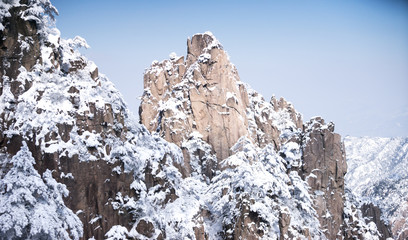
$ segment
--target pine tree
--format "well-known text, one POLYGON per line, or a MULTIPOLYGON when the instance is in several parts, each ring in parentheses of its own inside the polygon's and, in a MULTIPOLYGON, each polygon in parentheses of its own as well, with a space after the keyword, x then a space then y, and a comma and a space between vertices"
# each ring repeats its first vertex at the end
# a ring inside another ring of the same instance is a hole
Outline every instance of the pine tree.
POLYGON ((10 169, 0 180, 0 239, 79 239, 82 235, 82 224, 78 217, 69 209, 64 205, 63 196, 68 196, 68 191, 64 185, 56 182, 53 178, 51 170, 46 170, 42 177, 34 167, 35 161, 25 142, 23 142, 22 148, 16 155, 11 158, 6 158, 5 164, 10 165, 10 169))

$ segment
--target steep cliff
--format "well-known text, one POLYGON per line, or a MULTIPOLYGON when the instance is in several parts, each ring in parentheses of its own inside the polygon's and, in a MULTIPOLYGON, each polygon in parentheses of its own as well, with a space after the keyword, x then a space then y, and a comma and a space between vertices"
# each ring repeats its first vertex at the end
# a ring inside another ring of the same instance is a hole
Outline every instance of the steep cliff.
MULTIPOLYGON (((361 238, 368 234, 377 235, 376 229, 369 229, 362 220, 357 227, 345 222, 345 210, 344 176, 346 172, 345 150, 340 135, 334 133, 334 123, 327 124, 320 118, 315 118, 304 125, 300 114, 284 99, 271 98, 271 102, 266 102, 261 95, 240 81, 236 68, 229 62, 229 58, 220 43, 209 31, 203 34, 197 34, 187 41, 187 58, 172 56, 167 60, 160 62, 155 61, 145 74, 144 79, 145 88, 139 112, 141 121, 151 132, 156 132, 168 141, 173 142, 183 149, 185 165, 178 168, 184 172, 184 178, 202 174, 211 185, 232 170, 240 172, 246 164, 250 166, 265 164, 257 151, 265 151, 283 164, 278 178, 287 180, 276 185, 289 191, 286 197, 283 190, 279 194, 270 196, 272 201, 265 207, 269 208, 275 204, 280 206, 279 213, 269 212, 277 217, 282 238, 299 236, 317 238, 322 238, 322 232, 328 239, 344 238, 349 228, 358 229, 361 238), (296 217, 294 205, 284 203, 289 199, 296 199, 304 208, 300 208, 300 213, 308 223, 298 224, 302 220, 296 217), (183 168, 188 166, 188 172, 183 168)), ((251 209, 268 198, 267 194, 262 200, 253 196, 253 190, 245 190, 246 197, 228 197, 236 200, 233 206, 229 206, 232 212, 238 212, 233 223, 224 226, 230 234, 226 238, 237 238, 242 235, 249 239, 261 237, 270 231, 257 225, 265 221, 268 225, 274 222, 260 218, 260 212, 256 211, 250 220, 242 216, 251 216, 251 209)), ((243 182, 254 185, 258 179, 247 179, 245 174, 240 173, 243 182)), ((230 194, 227 187, 223 192, 230 194)))
POLYGON ((99 75, 95 64, 82 56, 75 48, 88 45, 79 37, 67 40, 60 38, 59 31, 52 26, 52 16, 57 12, 49 1, 10 1, 1 3, 1 45, 0 128, 0 157, 1 161, 0 184, 0 235, 2 239, 27 238, 44 239, 87 238, 94 237, 100 239, 115 225, 130 227, 134 219, 125 211, 119 212, 113 203, 117 195, 134 196, 138 193, 131 189, 137 186, 139 180, 145 182, 144 169, 156 162, 171 161, 181 159, 181 152, 160 139, 152 137, 142 126, 136 124, 129 116, 127 108, 118 92, 105 76, 99 75))
POLYGON ((83 38, 62 39, 58 30, 54 27, 53 17, 58 13, 48 0, 9 0, 0 3, 0 51, 1 55, 0 118, 0 239, 127 239, 299 239, 378 238, 377 226, 371 221, 362 221, 362 213, 344 190, 344 175, 346 171, 344 148, 332 123, 327 124, 320 118, 314 118, 304 125, 300 114, 284 99, 272 98, 269 103, 258 93, 239 80, 237 71, 222 46, 211 33, 197 34, 187 41, 187 58, 173 56, 162 62, 154 62, 144 75, 145 88, 140 109, 140 120, 145 126, 138 124, 129 112, 120 94, 106 77, 98 72, 96 65, 81 55, 77 48, 88 46, 83 38))

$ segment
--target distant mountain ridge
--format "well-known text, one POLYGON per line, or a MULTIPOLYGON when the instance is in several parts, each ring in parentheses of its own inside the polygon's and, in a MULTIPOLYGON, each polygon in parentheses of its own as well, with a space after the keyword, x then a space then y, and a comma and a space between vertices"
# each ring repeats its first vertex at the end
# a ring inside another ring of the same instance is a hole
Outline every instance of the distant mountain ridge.
POLYGON ((345 137, 344 141, 346 148, 347 156, 348 172, 345 177, 348 188, 364 202, 371 202, 380 207, 382 211, 382 216, 390 225, 394 236, 398 239, 406 239, 408 236, 408 164, 408 138, 399 137, 395 138, 363 137, 345 137))

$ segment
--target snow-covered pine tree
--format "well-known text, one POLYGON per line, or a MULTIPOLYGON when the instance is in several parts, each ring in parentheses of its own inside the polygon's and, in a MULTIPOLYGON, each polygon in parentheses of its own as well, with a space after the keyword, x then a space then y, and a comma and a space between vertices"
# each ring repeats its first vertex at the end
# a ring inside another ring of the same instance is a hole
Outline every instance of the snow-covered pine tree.
POLYGON ((51 170, 46 170, 42 177, 34 167, 35 161, 26 143, 24 141, 22 148, 16 155, 11 158, 4 158, 2 164, 10 167, 9 171, 2 176, 0 180, 0 239, 79 239, 83 233, 81 221, 70 209, 66 207, 63 201, 63 196, 68 196, 68 191, 64 185, 56 182, 53 178, 51 170))

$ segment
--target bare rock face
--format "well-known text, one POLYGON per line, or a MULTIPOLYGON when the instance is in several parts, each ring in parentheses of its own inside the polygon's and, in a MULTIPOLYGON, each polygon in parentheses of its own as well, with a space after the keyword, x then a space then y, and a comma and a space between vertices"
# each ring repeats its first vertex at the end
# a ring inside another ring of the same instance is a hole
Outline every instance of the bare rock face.
MULTIPOLYGON (((29 71, 33 67, 40 58, 40 44, 39 35, 37 31, 36 22, 32 20, 28 21, 23 20, 18 14, 26 9, 27 7, 21 6, 10 9, 10 16, 3 19, 4 30, 0 32, 0 55, 2 56, 0 68, 0 78, 3 83, 3 76, 15 79, 19 73, 19 68, 22 66, 29 71), (26 44, 22 46, 21 42, 25 42, 26 44)), ((15 94, 18 89, 18 86, 13 86, 11 91, 15 94)))
POLYGON ((188 42, 188 55, 185 63, 182 58, 173 58, 160 63, 153 63, 152 67, 145 73, 144 80, 145 91, 140 108, 140 121, 152 132, 157 131, 167 140, 175 143, 182 148, 183 141, 189 139, 191 133, 196 132, 202 135, 202 139, 210 144, 218 159, 222 160, 230 156, 230 149, 240 137, 249 135, 246 114, 246 108, 248 104, 248 98, 246 90, 238 84, 239 78, 235 67, 229 62, 228 57, 217 40, 210 33, 194 35, 188 42))
POLYGON ((289 212, 285 211, 281 211, 280 213, 279 220, 279 228, 281 233, 280 238, 280 240, 288 239, 289 236, 288 231, 290 224, 290 216, 289 212))
POLYGON ((326 125, 323 119, 319 118, 315 118, 306 124, 306 142, 303 148, 303 158, 304 164, 302 168, 302 172, 310 186, 315 198, 315 208, 319 217, 322 229, 327 229, 326 236, 330 239, 335 239, 340 237, 341 232, 341 227, 343 223, 344 201, 344 178, 347 168, 344 147, 339 134, 333 133, 334 129, 334 125, 330 123, 326 125))

